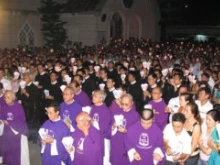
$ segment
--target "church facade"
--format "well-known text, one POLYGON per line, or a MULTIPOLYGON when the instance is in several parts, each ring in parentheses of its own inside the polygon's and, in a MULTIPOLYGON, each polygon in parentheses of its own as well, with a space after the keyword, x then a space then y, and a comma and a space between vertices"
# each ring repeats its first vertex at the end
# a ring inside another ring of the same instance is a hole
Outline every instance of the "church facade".
MULTIPOLYGON (((160 27, 158 23, 160 20, 160 16, 159 7, 156 0, 155 1, 149 0, 99 0, 98 3, 92 4, 92 0, 75 0, 70 4, 70 8, 61 15, 61 19, 67 23, 65 26, 68 36, 68 40, 72 42, 81 42, 85 45, 96 45, 100 40, 104 39, 107 41, 113 37, 121 37, 125 38, 134 37, 141 38, 139 37, 150 38, 154 41, 158 41, 160 37, 160 27)), ((0 2, 0 47, 3 48, 7 47, 10 48, 19 45, 41 46, 44 44, 41 29, 41 24, 40 15, 37 9, 40 7, 40 0, 9 0, 0 2)))

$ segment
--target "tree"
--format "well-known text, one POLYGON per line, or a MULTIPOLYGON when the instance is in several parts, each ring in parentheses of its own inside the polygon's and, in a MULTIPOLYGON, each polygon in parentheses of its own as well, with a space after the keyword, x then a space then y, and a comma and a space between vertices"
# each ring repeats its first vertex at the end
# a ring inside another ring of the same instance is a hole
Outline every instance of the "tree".
POLYGON ((60 15, 63 8, 63 6, 62 5, 57 3, 53 0, 43 0, 41 1, 42 5, 40 9, 39 7, 39 11, 41 14, 42 27, 41 30, 43 34, 43 37, 46 43, 46 45, 55 48, 59 48, 63 46, 67 39, 67 35, 66 30, 63 26, 67 23, 62 21, 61 22, 60 15))

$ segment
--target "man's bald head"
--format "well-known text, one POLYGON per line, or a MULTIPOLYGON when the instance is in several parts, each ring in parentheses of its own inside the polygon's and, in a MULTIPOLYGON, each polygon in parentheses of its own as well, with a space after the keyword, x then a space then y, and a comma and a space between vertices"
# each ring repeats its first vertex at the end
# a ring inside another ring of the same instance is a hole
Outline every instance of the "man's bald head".
POLYGON ((80 112, 77 116, 76 118, 76 122, 79 121, 84 121, 82 120, 89 121, 91 120, 91 118, 88 113, 84 112, 80 112))
POLYGON ((81 112, 77 115, 76 120, 76 121, 78 129, 82 131, 83 132, 88 131, 88 129, 90 125, 91 118, 88 113, 84 112, 81 112))

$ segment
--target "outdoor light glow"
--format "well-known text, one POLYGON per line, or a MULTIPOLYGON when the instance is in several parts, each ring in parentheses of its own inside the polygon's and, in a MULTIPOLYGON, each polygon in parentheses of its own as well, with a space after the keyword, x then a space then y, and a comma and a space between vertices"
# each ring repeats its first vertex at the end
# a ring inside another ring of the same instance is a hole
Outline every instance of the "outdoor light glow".
POLYGON ((203 42, 208 41, 208 37, 204 35, 198 34, 197 36, 196 34, 195 40, 200 42, 201 40, 203 42))

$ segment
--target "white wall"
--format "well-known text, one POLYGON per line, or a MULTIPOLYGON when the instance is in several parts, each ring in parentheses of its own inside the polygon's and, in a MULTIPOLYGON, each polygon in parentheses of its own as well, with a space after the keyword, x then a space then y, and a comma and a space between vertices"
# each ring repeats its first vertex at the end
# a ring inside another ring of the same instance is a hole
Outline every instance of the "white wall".
MULTIPOLYGON (((63 14, 61 17, 62 20, 67 22, 66 27, 70 41, 78 41, 83 42, 84 45, 93 45, 98 43, 103 35, 106 40, 110 40, 110 28, 112 17, 114 13, 118 12, 122 18, 123 24, 123 37, 128 38, 131 36, 150 38, 155 41, 159 40, 160 36, 160 28, 158 24, 160 17, 158 6, 155 0, 136 0, 134 6, 130 9, 125 8, 121 0, 107 0, 101 12, 86 13, 76 14, 63 14), (107 15, 106 21, 104 22, 101 21, 102 13, 107 15)), ((35 34, 35 46, 42 46, 41 24, 40 17, 38 13, 36 12, 38 7, 40 7, 40 0, 2 0, 0 3, 0 47, 16 47, 19 43, 19 39, 18 35, 25 23, 28 23, 32 28, 35 34)))
POLYGON ((97 19, 95 15, 89 14, 74 15, 70 14, 63 14, 61 18, 64 21, 68 23, 65 25, 65 29, 66 27, 69 38, 69 40, 74 42, 76 41, 83 42, 84 45, 93 45, 97 43, 97 27, 96 25, 97 19))
POLYGON ((4 48, 5 47, 16 47, 19 43, 19 34, 26 22, 27 23, 28 23, 35 35, 35 45, 40 47, 42 39, 40 28, 41 28, 41 24, 39 15, 35 13, 25 13, 19 12, 3 10, 0 15, 0 47, 4 48))
POLYGON ((99 16, 97 25, 98 29, 98 31, 102 31, 105 32, 106 36, 105 36, 108 40, 110 36, 110 25, 112 18, 113 14, 117 12, 121 15, 123 23, 123 37, 125 38, 129 38, 132 33, 130 30, 135 27, 138 28, 139 33, 139 37, 151 38, 152 40, 157 41, 159 40, 160 36, 160 28, 158 24, 159 20, 160 20, 159 7, 156 1, 156 0, 144 0, 136 0, 132 8, 130 9, 125 8, 123 4, 122 0, 107 0, 107 1, 104 7, 99 16), (107 19, 105 23, 101 22, 101 18, 102 14, 107 14, 107 19), (130 25, 134 22, 138 22, 138 26, 130 25), (133 21, 136 19, 138 21, 133 21))

